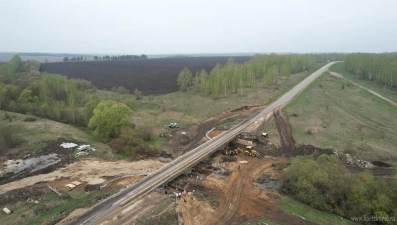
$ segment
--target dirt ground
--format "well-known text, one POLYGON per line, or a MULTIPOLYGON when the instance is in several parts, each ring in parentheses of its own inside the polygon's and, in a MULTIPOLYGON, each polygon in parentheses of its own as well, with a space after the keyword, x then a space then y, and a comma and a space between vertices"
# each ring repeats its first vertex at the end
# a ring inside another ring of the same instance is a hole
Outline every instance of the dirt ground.
POLYGON ((65 188, 63 184, 74 180, 78 180, 87 184, 90 185, 100 184, 106 181, 110 177, 129 175, 135 174, 136 175, 147 174, 164 165, 165 164, 156 160, 144 160, 133 162, 123 161, 125 160, 110 162, 101 160, 94 158, 87 158, 87 159, 73 163, 50 173, 37 175, 11 182, 6 184, 0 185, 0 190, 4 192, 33 185, 39 182, 48 182, 61 189, 65 188), (61 185, 57 184, 58 180, 61 185))
MULTIPOLYGON (((203 201, 199 201, 188 197, 186 202, 179 200, 176 211, 182 213, 184 225, 213 224, 241 224, 263 218, 276 222, 278 224, 311 224, 300 218, 285 213, 280 210, 276 203, 281 196, 277 191, 269 189, 257 189, 252 181, 264 173, 269 174, 274 179, 278 179, 278 174, 271 165, 276 161, 272 159, 261 159, 245 156, 238 156, 237 162, 224 163, 225 167, 232 172, 230 176, 222 177, 212 174, 207 177, 204 181, 199 181, 212 196, 217 196, 216 199, 219 203, 219 207, 215 208, 203 201), (239 161, 248 161, 248 164, 240 164, 239 161)), ((198 182, 194 179, 190 179, 188 182, 193 183, 198 182)), ((216 161, 221 157, 213 159, 216 161)))

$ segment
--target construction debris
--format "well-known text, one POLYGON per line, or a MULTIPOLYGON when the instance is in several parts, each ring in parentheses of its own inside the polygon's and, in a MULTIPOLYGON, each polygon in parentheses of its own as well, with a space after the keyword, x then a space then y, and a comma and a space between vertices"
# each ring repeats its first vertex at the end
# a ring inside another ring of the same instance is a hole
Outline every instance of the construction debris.
POLYGON ((70 182, 74 185, 77 186, 81 185, 81 182, 77 181, 72 181, 74 182, 70 182))
POLYGON ((253 141, 246 140, 237 138, 235 139, 235 143, 247 146, 251 146, 253 145, 253 141))
POLYGON ((339 157, 339 160, 343 163, 350 165, 355 165, 361 168, 365 168, 370 169, 375 168, 375 165, 374 165, 370 162, 362 160, 356 159, 358 158, 353 157, 348 154, 339 153, 339 155, 336 151, 336 153, 339 157))
POLYGON ((62 196, 62 192, 61 194, 55 187, 49 186, 47 187, 49 188, 59 196, 62 196))
POLYGON ((242 132, 242 133, 238 135, 238 138, 246 140, 254 141, 258 141, 258 136, 250 133, 248 132, 242 132))
POLYGON ((60 146, 67 149, 77 147, 75 146, 79 146, 77 145, 78 144, 65 142, 60 145, 60 146))
MULTIPOLYGON (((89 145, 81 145, 77 148, 78 152, 74 155, 77 156, 86 156, 90 154, 90 152, 94 151, 96 150, 89 145)), ((78 144, 66 142, 63 142, 60 146, 67 149, 71 149, 77 147, 78 145, 78 144)))
POLYGON ((81 185, 81 182, 77 181, 74 181, 70 183, 66 185, 65 186, 70 190, 72 190, 76 187, 81 185))
POLYGON ((78 152, 74 155, 77 156, 85 156, 89 155, 92 151, 94 151, 96 150, 89 145, 82 145, 78 147, 78 152))
POLYGON ((32 204, 38 204, 41 200, 42 199, 36 200, 32 199, 34 198, 28 198, 26 202, 32 204))
POLYGON ((3 207, 3 212, 8 215, 9 215, 13 212, 11 210, 5 207, 4 209, 3 207))

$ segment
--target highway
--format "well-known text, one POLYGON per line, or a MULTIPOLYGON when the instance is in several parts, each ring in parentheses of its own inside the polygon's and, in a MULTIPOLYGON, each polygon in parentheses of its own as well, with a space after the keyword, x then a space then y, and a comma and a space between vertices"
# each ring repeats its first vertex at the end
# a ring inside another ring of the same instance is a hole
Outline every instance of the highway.
POLYGON ((224 144, 231 141, 240 133, 250 125, 266 114, 271 113, 276 109, 282 107, 287 103, 293 99, 293 97, 306 88, 312 81, 323 73, 327 71, 330 66, 336 62, 331 62, 321 68, 306 78, 296 86, 286 93, 281 97, 252 118, 242 122, 231 129, 212 139, 181 156, 157 170, 147 176, 129 187, 89 208, 85 213, 68 222, 67 224, 83 224, 87 225, 94 224, 100 224, 100 222, 110 214, 114 216, 114 212, 122 209, 135 199, 172 180, 181 174, 187 169, 193 166, 212 154, 218 149, 224 146, 224 144))

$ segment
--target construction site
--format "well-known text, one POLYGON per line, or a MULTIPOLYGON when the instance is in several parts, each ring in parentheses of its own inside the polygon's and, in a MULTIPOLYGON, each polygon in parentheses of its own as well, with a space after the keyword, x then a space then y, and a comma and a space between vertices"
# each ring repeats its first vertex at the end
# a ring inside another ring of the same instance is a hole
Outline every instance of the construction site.
MULTIPOLYGON (((303 218, 289 214, 279 208, 278 203, 284 197, 280 190, 281 184, 279 175, 284 164, 288 163, 284 157, 289 156, 317 154, 338 154, 333 149, 323 149, 307 145, 295 145, 287 115, 280 109, 263 117, 209 157, 187 170, 183 174, 140 198, 116 214, 107 216, 101 224, 117 223, 115 224, 177 224, 181 225, 206 224, 254 224, 264 218, 279 224, 312 224, 303 218), (276 127, 270 130, 269 126, 276 127)), ((86 207, 122 190, 174 159, 171 154, 162 154, 159 158, 132 162, 122 161, 105 161, 90 157, 90 152, 96 150, 84 144, 80 146, 61 140, 50 145, 46 158, 37 158, 40 169, 32 163, 29 168, 18 169, 17 164, 27 167, 32 158, 28 156, 18 161, 4 163, 2 177, 0 188, 1 192, 0 197, 5 212, 0 216, 1 224, 19 224, 23 221, 32 220, 35 225, 35 216, 55 207, 62 208, 58 216, 46 220, 41 224, 64 224, 84 212, 86 207), (61 205, 69 199, 75 199, 74 204, 66 207, 61 205), (72 154, 83 155, 84 158, 75 159, 72 154), (23 209, 23 214, 13 211, 14 208, 23 209), (76 148, 76 151, 64 151, 69 148, 76 148)), ((246 106, 217 116, 190 127, 179 129, 170 129, 160 135, 168 138, 168 145, 182 155, 193 147, 215 138, 239 122, 261 110, 263 106, 246 106)), ((359 171, 369 167, 376 176, 390 175, 394 172, 381 162, 373 163, 356 159, 347 154, 339 153, 339 158, 353 171, 359 171)))

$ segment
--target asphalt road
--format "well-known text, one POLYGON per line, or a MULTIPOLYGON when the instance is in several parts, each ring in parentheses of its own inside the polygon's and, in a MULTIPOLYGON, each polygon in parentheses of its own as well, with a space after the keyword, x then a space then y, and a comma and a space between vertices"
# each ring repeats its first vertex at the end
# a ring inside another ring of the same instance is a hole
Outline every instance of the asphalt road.
POLYGON ((181 174, 187 169, 193 166, 213 153, 227 143, 231 141, 240 133, 251 124, 258 120, 258 119, 274 110, 283 106, 290 101, 295 96, 304 89, 316 78, 326 71, 335 62, 331 62, 321 68, 309 76, 296 86, 251 119, 242 122, 226 132, 201 145, 181 156, 159 169, 155 171, 136 183, 114 195, 98 203, 89 209, 82 215, 68 222, 67 224, 83 224, 87 225, 94 224, 98 224, 110 215, 113 217, 117 211, 120 211, 132 201, 141 196, 151 191, 157 187, 175 178, 181 174))

